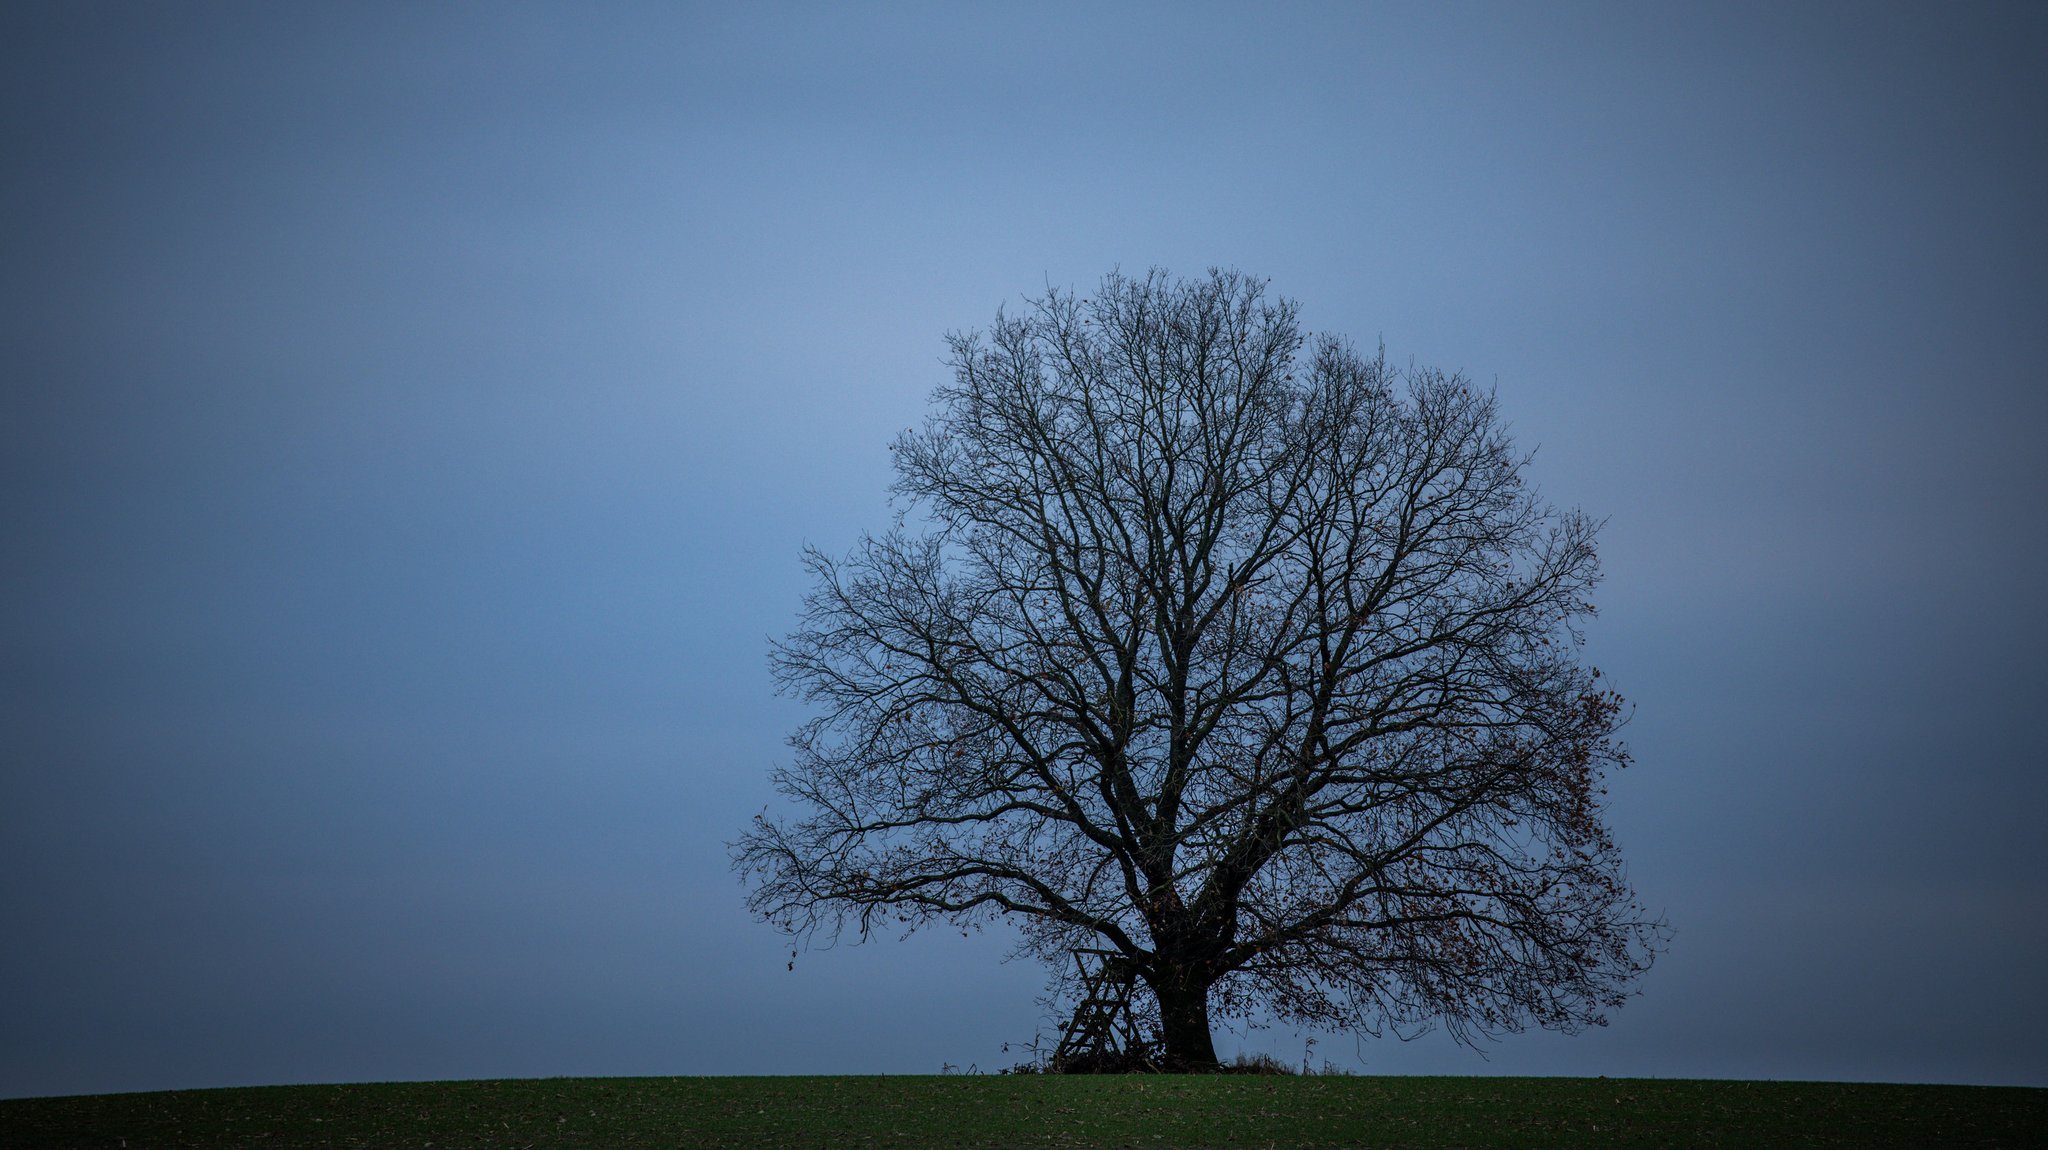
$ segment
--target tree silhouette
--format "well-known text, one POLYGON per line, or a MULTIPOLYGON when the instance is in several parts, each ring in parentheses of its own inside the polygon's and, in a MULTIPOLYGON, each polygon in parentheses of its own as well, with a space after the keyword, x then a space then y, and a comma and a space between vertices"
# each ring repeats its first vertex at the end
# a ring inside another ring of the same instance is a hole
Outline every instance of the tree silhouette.
POLYGON ((1631 893, 1601 815, 1603 772, 1627 762, 1615 734, 1621 704, 1576 657, 1596 568, 1593 521, 1541 502, 1488 394, 1437 370, 1395 370, 1336 339, 1305 336, 1292 301, 1267 299, 1262 282, 1230 271, 1182 282, 1156 271, 1140 279, 1111 274, 1091 298, 1053 289, 983 333, 950 336, 952 382, 937 389, 928 421, 893 444, 900 525, 837 558, 806 552, 814 583, 799 628, 772 650, 779 683, 817 708, 774 781, 800 810, 789 822, 762 816, 733 847, 756 913, 794 933, 1009 917, 1028 951, 1058 964, 1076 947, 1102 946, 1127 957, 1155 998, 1168 1062, 1186 1069, 1216 1065, 1210 1019, 1268 1012, 1291 1023, 1365 1031, 1442 1024, 1461 1040, 1533 1024, 1568 1030, 1600 1022, 1649 964, 1661 937, 1631 893))

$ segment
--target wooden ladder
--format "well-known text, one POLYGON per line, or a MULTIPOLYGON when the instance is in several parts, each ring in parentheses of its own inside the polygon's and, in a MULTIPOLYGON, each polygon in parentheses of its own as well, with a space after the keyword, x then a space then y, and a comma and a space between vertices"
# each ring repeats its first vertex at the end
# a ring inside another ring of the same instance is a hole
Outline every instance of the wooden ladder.
POLYGON ((1081 1056, 1106 1054, 1135 1047, 1140 1039, 1130 1003, 1137 979, 1136 970, 1122 954, 1108 950, 1078 948, 1073 951, 1084 993, 1072 1020, 1062 1025, 1063 1036, 1053 1059, 1055 1066, 1081 1056))

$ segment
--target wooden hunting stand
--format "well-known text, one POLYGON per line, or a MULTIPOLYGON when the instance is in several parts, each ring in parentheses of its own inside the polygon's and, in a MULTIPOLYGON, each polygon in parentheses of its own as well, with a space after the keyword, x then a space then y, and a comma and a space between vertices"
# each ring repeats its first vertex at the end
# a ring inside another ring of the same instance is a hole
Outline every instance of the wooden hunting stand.
POLYGON ((1082 1059, 1099 1059, 1142 1050, 1146 1045, 1132 1009, 1131 1000, 1138 974, 1127 958, 1115 951, 1078 947, 1072 952, 1081 978, 1082 998, 1072 1019, 1060 1027, 1064 1033, 1052 1062, 1057 1068, 1082 1059))

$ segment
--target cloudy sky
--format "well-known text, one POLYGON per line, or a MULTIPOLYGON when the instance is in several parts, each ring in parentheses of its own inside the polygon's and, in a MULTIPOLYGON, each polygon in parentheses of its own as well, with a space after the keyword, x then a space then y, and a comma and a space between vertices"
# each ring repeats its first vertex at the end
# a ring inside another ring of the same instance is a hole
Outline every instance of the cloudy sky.
MULTIPOLYGON (((8 3, 0 26, 0 1096, 277 1082, 519 1075, 900 1072, 1006 1065, 1043 1024, 1038 969, 1004 961, 1007 939, 936 931, 801 955, 745 914, 724 844, 763 803, 800 706, 771 692, 765 645, 795 622, 804 543, 836 551, 887 519, 888 444, 944 376, 942 338, 1049 284, 1087 288, 1110 269, 1241 267, 1301 302, 1307 324, 1493 385, 1546 495, 1608 519, 1592 657, 1636 708, 1611 810, 1639 892, 1675 929, 1671 950, 1604 1031, 1511 1036, 1477 1054, 1446 1043, 1322 1037, 1315 1056, 1369 1071, 1838 1078, 2048 1084, 2048 762, 2038 722, 2048 685, 2048 450, 2048 10, 2036 5, 398 5, 8 3)), ((1277 1028, 1224 1035, 1218 1045, 1299 1059, 1307 1036, 1277 1028)))

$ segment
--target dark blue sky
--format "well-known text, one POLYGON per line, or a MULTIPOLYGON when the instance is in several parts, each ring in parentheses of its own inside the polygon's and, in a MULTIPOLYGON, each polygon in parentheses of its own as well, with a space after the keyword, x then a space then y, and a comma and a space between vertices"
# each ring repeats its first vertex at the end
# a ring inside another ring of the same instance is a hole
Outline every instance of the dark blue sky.
MULTIPOLYGON (((1482 1058, 1444 1043, 1324 1039, 1316 1055, 1370 1070, 2048 1082, 2048 762, 2037 720, 2048 685, 2048 450, 2048 10, 2038 5, 887 6, 11 5, 0 22, 0 852, 0 1095, 291 1081, 578 1074, 936 1071, 943 1062, 992 1068, 1039 1026, 1037 969, 1001 962, 1006 940, 935 932, 802 956, 744 914, 723 844, 763 802, 799 707, 771 694, 765 642, 794 623, 805 541, 836 551, 887 519, 888 444, 943 377, 941 337, 1049 284, 1087 288, 1109 269, 1243 267, 1303 302, 1307 324, 1493 384, 1547 495, 1609 518, 1592 656, 1637 707, 1612 812, 1639 891, 1676 929, 1672 950, 1605 1031, 1507 1038, 1482 1058)), ((1299 1058, 1303 1036, 1261 1029, 1219 1043, 1299 1058)))

